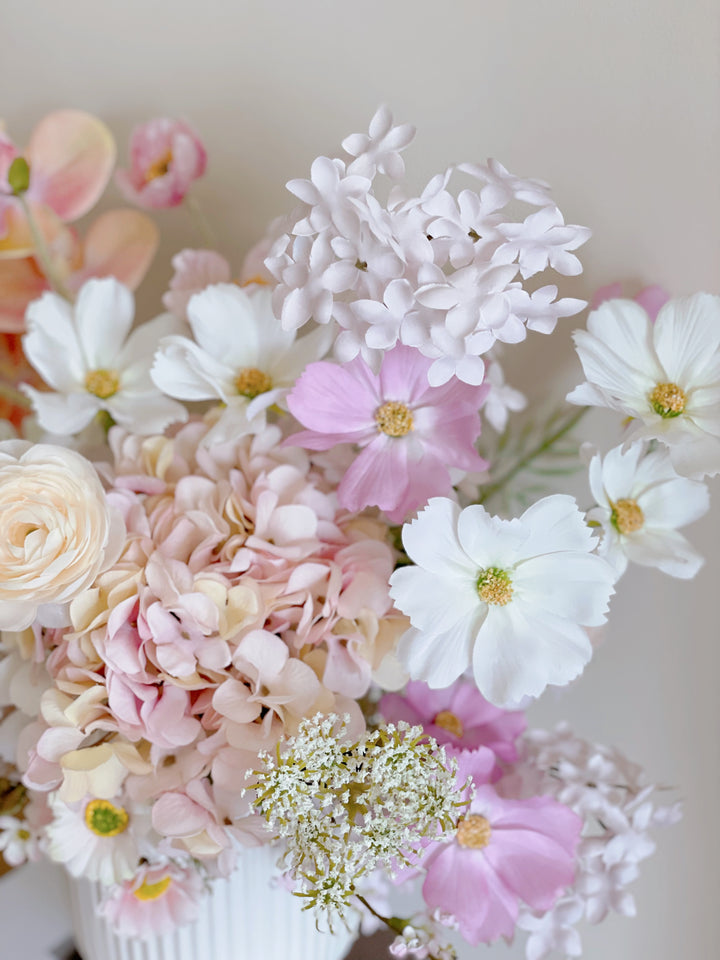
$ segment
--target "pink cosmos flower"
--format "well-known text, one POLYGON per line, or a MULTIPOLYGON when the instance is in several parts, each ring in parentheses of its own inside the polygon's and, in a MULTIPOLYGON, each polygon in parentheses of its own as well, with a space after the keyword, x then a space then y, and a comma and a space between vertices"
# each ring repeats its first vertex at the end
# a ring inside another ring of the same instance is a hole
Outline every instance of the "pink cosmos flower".
POLYGON ((145 208, 163 209, 179 205, 185 197, 193 181, 201 177, 205 172, 207 156, 203 143, 189 125, 181 121, 164 118, 156 118, 136 127, 131 136, 130 147, 131 166, 129 170, 119 170, 116 175, 116 182, 127 199, 145 208))
POLYGON ((203 879, 193 866, 185 868, 171 862, 165 864, 143 866, 132 879, 112 887, 100 908, 100 913, 108 919, 119 934, 130 937, 146 937, 170 933, 180 926, 194 921, 198 914, 198 906, 204 891, 203 879))
MULTIPOLYGON (((432 689, 421 681, 408 682, 404 695, 397 693, 386 694, 380 701, 379 709, 384 719, 389 722, 406 721, 413 725, 420 724, 428 735, 440 743, 462 750, 473 750, 482 745, 490 748, 501 763, 514 763, 519 757, 514 741, 526 729, 526 719, 523 711, 508 711, 497 707, 487 701, 472 683, 461 678, 446 689, 432 689)), ((496 761, 492 779, 497 780, 502 774, 502 769, 496 761)))
MULTIPOLYGON (((647 312, 653 322, 662 306, 670 299, 670 295, 662 286, 652 285, 642 289, 633 299, 647 312)), ((623 286, 620 281, 597 289, 590 304, 590 312, 596 309, 603 303, 611 299, 623 298, 623 286)))
MULTIPOLYGON (((423 863, 427 873, 423 887, 423 896, 429 908, 454 917, 464 938, 473 945, 491 942, 500 936, 511 937, 518 917, 520 900, 537 910, 548 910, 575 877, 575 854, 583 822, 571 809, 549 797, 539 796, 524 800, 503 799, 490 785, 480 785, 467 810, 459 821, 454 841, 430 845, 423 863)), ((459 783, 467 776, 473 760, 472 754, 462 754, 459 759, 459 783)))
POLYGON ((339 504, 354 512, 370 505, 381 507, 393 522, 399 522, 431 497, 448 493, 453 488, 448 467, 478 472, 488 467, 473 446, 482 429, 478 411, 489 388, 451 381, 438 388, 428 386, 427 375, 432 362, 410 347, 399 345, 385 354, 377 376, 359 357, 341 366, 326 362, 311 363, 287 398, 289 409, 307 430, 291 436, 288 442, 314 450, 327 450, 338 444, 353 443, 363 448, 343 477, 338 489, 339 504))

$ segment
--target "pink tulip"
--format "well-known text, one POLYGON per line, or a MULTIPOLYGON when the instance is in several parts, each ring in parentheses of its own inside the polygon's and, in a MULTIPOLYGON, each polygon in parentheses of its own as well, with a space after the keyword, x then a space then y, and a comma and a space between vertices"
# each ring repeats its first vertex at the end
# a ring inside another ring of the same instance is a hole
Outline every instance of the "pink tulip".
POLYGON ((148 209, 163 209, 179 205, 185 197, 193 181, 202 176, 206 167, 206 151, 197 134, 184 122, 165 118, 157 118, 139 126, 133 132, 130 143, 131 167, 127 170, 119 170, 116 175, 116 182, 128 200, 148 209))

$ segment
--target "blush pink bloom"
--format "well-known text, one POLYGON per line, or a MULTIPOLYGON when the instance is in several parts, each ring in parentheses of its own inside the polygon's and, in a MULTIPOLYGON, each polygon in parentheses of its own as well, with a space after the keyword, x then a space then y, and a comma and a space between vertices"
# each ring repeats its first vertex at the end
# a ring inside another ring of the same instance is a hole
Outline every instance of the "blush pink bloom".
POLYGON ((215 251, 202 249, 198 250, 186 249, 175 255, 171 261, 174 272, 169 284, 169 289, 162 297, 164 306, 178 317, 185 319, 187 315, 187 306, 191 298, 211 285, 231 282, 232 277, 230 264, 223 256, 215 251))
MULTIPOLYGON (((473 945, 491 942, 501 936, 512 938, 521 900, 535 910, 548 911, 567 886, 574 882, 575 857, 583 821, 569 808, 549 797, 541 796, 523 800, 510 800, 500 797, 490 785, 480 785, 466 813, 460 818, 454 841, 430 845, 423 864, 427 872, 423 887, 423 896, 429 908, 454 917, 464 938, 473 945)), ((467 754, 459 757, 459 778, 466 776, 467 754)))
MULTIPOLYGON (((420 724, 428 735, 440 743, 462 750, 472 750, 482 746, 490 748, 501 763, 514 763, 519 757, 514 741, 525 730, 527 723, 523 711, 507 711, 488 702, 471 682, 460 679, 446 689, 432 689, 419 680, 407 683, 404 694, 390 693, 382 697, 379 704, 380 713, 387 722, 406 721, 413 725, 420 724)), ((497 780, 502 774, 502 769, 496 761, 492 779, 497 780)))
POLYGON ((177 928, 194 921, 198 914, 198 905, 204 893, 204 884, 200 873, 192 866, 186 868, 171 862, 164 864, 143 866, 132 879, 113 886, 100 908, 100 913, 108 919, 117 933, 123 936, 144 938, 156 935, 171 933, 177 928))
POLYGON ((351 443, 363 448, 343 477, 338 489, 339 504, 354 512, 374 504, 384 510, 392 522, 399 522, 431 497, 450 493, 452 485, 448 467, 480 472, 488 466, 473 446, 482 429, 478 411, 489 389, 485 385, 473 386, 453 380, 440 387, 430 387, 426 378, 432 362, 410 347, 399 345, 385 354, 377 376, 359 357, 341 366, 324 361, 309 365, 287 398, 289 409, 306 430, 292 436, 288 442, 314 450, 327 450, 338 444, 351 443))
MULTIPOLYGON (((642 289, 633 299, 645 310, 653 322, 662 306, 670 299, 670 295, 662 286, 652 285, 642 289)), ((599 288, 595 293, 589 306, 590 312, 596 309, 603 303, 610 300, 624 297, 623 285, 618 282, 599 288)))
POLYGON ((148 209, 163 209, 179 205, 184 199, 192 183, 204 174, 207 160, 205 148, 197 135, 187 123, 167 118, 156 118, 136 127, 132 134, 130 144, 130 168, 116 173, 116 182, 128 200, 148 209))

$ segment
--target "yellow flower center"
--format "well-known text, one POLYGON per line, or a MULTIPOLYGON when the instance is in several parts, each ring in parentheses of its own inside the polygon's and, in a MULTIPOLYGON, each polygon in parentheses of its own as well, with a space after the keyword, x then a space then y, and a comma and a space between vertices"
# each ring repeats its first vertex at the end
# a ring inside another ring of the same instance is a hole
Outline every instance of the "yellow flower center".
POLYGON ((687 399, 685 392, 676 383, 660 383, 652 391, 649 398, 653 410, 663 418, 671 418, 676 417, 683 413, 686 407, 687 399))
POLYGON ((129 817, 125 809, 115 806, 107 800, 96 799, 89 802, 85 810, 85 823, 92 832, 101 837, 111 837, 116 836, 124 832, 128 825, 129 817))
POLYGON ((464 732, 462 721, 453 713, 449 711, 441 711, 435 717, 433 723, 436 725, 458 737, 462 737, 464 732))
POLYGON ((16 833, 17 838, 21 841, 25 842, 29 840, 31 836, 31 834, 27 829, 23 828, 19 828, 16 833))
POLYGON ((101 399, 106 399, 114 395, 118 391, 120 384, 118 373, 114 370, 98 369, 88 373, 85 380, 85 387, 87 391, 101 399))
POLYGON ((252 399, 265 392, 269 391, 272 387, 272 380, 265 372, 253 367, 248 367, 240 370, 235 380, 235 386, 239 395, 252 399))
POLYGON ((477 589, 480 599, 487 604, 503 606, 507 605, 512 598, 514 592, 510 576, 506 571, 495 567, 492 567, 480 572, 477 583, 477 589))
POLYGON ((412 430, 414 425, 412 413, 408 406, 403 403, 395 401, 388 401, 376 409, 375 420, 379 430, 389 436, 397 438, 407 435, 412 430))
POLYGON ((490 841, 492 832, 491 826, 489 822, 484 816, 476 814, 470 814, 460 820, 457 827, 457 841, 461 846, 473 849, 482 849, 488 845, 490 841))
POLYGON ((644 515, 642 510, 635 500, 631 499, 622 499, 615 502, 611 515, 611 522, 620 534, 629 534, 641 529, 644 523, 644 515))
POLYGON ((144 178, 146 183, 163 176, 167 174, 173 161, 173 156, 172 151, 168 150, 165 154, 149 166, 145 172, 144 178))
POLYGON ((172 881, 170 876, 166 876, 155 883, 150 883, 144 882, 134 893, 135 897, 142 901, 148 901, 157 899, 165 893, 172 881))

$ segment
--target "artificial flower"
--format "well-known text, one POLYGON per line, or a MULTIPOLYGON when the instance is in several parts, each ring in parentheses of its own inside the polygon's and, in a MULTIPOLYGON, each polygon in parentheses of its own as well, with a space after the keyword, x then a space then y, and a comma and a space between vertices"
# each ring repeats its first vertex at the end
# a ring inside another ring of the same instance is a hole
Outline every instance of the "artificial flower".
POLYGON ((56 862, 63 863, 72 876, 98 881, 107 886, 132 878, 138 867, 144 840, 149 830, 149 823, 145 810, 124 807, 119 801, 113 802, 102 799, 91 799, 85 802, 67 804, 54 795, 49 798, 54 818, 47 828, 49 856, 56 862))
POLYGON ((134 315, 134 302, 131 292, 114 278, 89 280, 81 289, 74 308, 56 294, 46 293, 29 308, 27 316, 28 331, 23 341, 28 360, 54 390, 46 392, 25 385, 25 392, 31 400, 42 428, 58 435, 76 434, 87 426, 100 411, 106 411, 115 422, 142 435, 160 431, 170 423, 185 420, 188 413, 183 407, 161 394, 149 378, 153 351, 161 337, 177 329, 178 323, 170 314, 161 316, 130 333, 134 315))
POLYGON ((40 850, 40 838, 37 832, 27 828, 28 824, 23 820, 11 815, 0 815, 0 854, 5 863, 11 867, 18 866, 30 860, 37 860, 40 850))
POLYGON ((573 403, 608 407, 630 418, 626 442, 644 439, 657 439, 668 447, 672 464, 679 475, 697 479, 720 472, 720 297, 706 294, 670 300, 660 308, 655 323, 639 304, 628 300, 606 301, 588 317, 587 331, 577 330, 573 336, 587 381, 574 389, 567 397, 573 403))
POLYGON ((217 400, 226 406, 207 442, 222 442, 264 429, 266 410, 274 404, 283 402, 284 396, 308 363, 324 355, 332 337, 331 331, 319 329, 299 339, 291 332, 282 330, 272 314, 270 289, 257 284, 245 289, 230 284, 217 284, 194 296, 188 304, 188 319, 196 342, 186 337, 170 336, 164 339, 156 355, 152 371, 153 382, 166 394, 184 400, 217 400))
POLYGON ((0 629, 22 630, 29 626, 43 605, 66 604, 91 584, 97 574, 117 558, 125 537, 125 529, 121 517, 108 503, 97 475, 91 464, 78 454, 62 447, 11 440, 0 443, 0 515, 2 522, 0 541, 0 629))
MULTIPOLYGON (((518 757, 515 741, 526 727, 525 714, 519 711, 505 711, 488 702, 470 681, 459 679, 449 687, 441 690, 433 690, 424 683, 417 681, 408 682, 403 694, 395 693, 384 694, 379 703, 379 711, 385 720, 396 723, 401 720, 422 726, 426 733, 440 744, 445 744, 460 750, 472 750, 482 746, 490 748, 500 762, 506 764, 515 762, 518 757)), ((496 763, 495 770, 496 778, 502 774, 502 768, 496 763)))
POLYGON ((428 361, 412 349, 399 345, 385 354, 379 374, 375 375, 359 357, 344 366, 327 363, 310 364, 288 397, 290 411, 307 430, 293 436, 290 442, 315 450, 326 450, 343 443, 353 443, 363 448, 343 477, 337 492, 341 504, 353 512, 377 504, 396 523, 433 495, 450 492, 452 482, 447 467, 481 471, 487 465, 473 447, 481 427, 478 411, 486 393, 485 387, 473 387, 457 382, 438 389, 427 386, 428 361))
MULTIPOLYGON (((651 285, 639 291, 632 299, 644 309, 652 321, 654 321, 661 307, 670 299, 670 295, 666 289, 659 285, 651 285)), ((606 301, 623 298, 623 284, 618 282, 599 288, 594 294, 590 303, 590 310, 593 311, 606 301)))
POLYGON ((204 892, 203 878, 195 868, 168 861, 164 863, 149 863, 142 866, 133 877, 111 888, 99 908, 100 914, 108 919, 116 933, 121 936, 144 938, 168 934, 185 924, 191 923, 197 918, 199 905, 204 892))
POLYGON ((614 448, 602 458, 599 453, 594 455, 589 466, 590 487, 597 504, 587 514, 588 520, 602 527, 603 536, 598 552, 616 567, 619 576, 625 571, 629 559, 642 565, 656 567, 669 575, 687 579, 696 575, 704 560, 677 529, 695 521, 709 510, 709 492, 704 484, 678 476, 673 468, 668 450, 664 446, 648 452, 644 443, 636 443, 626 450, 621 447, 614 448))
POLYGON ((591 553, 597 543, 572 497, 554 494, 537 502, 516 519, 506 520, 491 516, 480 504, 462 509, 446 498, 433 498, 415 520, 403 527, 403 545, 414 565, 397 569, 391 579, 391 595, 399 609, 410 617, 413 628, 401 639, 400 656, 413 679, 423 679, 432 687, 446 687, 470 666, 480 693, 497 706, 513 706, 527 696, 538 696, 548 684, 565 685, 579 674, 591 657, 592 647, 583 627, 603 624, 616 573, 606 561, 591 553))
POLYGON ((179 205, 184 199, 192 183, 204 174, 207 160, 205 148, 199 137, 186 122, 166 118, 156 118, 136 127, 132 134, 130 142, 130 168, 116 173, 116 182, 128 200, 148 209, 163 209, 179 205))
POLYGON ((527 405, 527 399, 522 393, 506 384, 502 368, 498 362, 494 360, 487 365, 484 382, 490 387, 483 409, 484 417, 497 432, 501 434, 505 431, 510 413, 522 411, 527 405))
MULTIPOLYGON (((426 870, 422 896, 429 908, 453 915, 463 936, 470 944, 489 943, 501 936, 511 937, 518 917, 520 900, 537 910, 549 910, 575 875, 575 855, 582 827, 582 819, 566 806, 549 797, 534 797, 523 800, 503 799, 488 785, 477 785, 466 812, 459 819, 454 839, 449 843, 431 844, 422 863, 426 870)), ((458 772, 461 777, 473 759, 463 754, 458 772)))
POLYGON ((163 296, 163 305, 181 319, 187 319, 187 307, 190 299, 210 286, 232 281, 230 263, 216 251, 187 249, 175 255, 172 260, 173 273, 168 290, 163 296))

